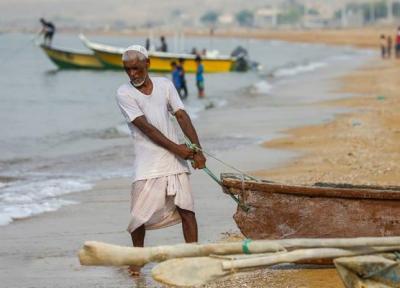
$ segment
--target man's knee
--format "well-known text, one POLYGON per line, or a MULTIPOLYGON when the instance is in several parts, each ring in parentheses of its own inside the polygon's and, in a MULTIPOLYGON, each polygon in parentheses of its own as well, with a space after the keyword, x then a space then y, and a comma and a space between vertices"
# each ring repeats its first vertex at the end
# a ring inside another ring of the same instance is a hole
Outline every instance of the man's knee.
POLYGON ((193 211, 187 210, 177 207, 179 213, 181 217, 181 218, 186 219, 195 219, 195 213, 193 211))

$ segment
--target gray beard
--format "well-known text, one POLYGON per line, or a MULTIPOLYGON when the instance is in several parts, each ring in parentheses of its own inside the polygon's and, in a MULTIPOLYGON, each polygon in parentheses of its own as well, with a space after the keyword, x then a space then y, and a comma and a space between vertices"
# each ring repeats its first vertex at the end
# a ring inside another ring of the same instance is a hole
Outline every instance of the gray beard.
POLYGON ((131 84, 136 88, 138 88, 142 86, 145 82, 147 78, 146 76, 144 79, 144 80, 139 83, 135 83, 134 81, 131 81, 131 84))

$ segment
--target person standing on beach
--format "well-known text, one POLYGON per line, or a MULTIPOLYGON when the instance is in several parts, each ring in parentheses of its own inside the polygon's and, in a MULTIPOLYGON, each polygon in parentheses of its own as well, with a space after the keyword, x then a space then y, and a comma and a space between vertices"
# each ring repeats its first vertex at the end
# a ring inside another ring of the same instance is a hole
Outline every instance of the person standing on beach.
POLYGON ((188 91, 186 83, 185 73, 184 66, 184 61, 186 61, 182 58, 179 58, 177 67, 179 72, 180 80, 181 85, 179 90, 178 91, 182 99, 186 99, 188 96, 188 91))
POLYGON ((385 35, 381 34, 380 39, 380 43, 381 57, 382 59, 386 58, 386 42, 385 35))
POLYGON ((399 26, 397 31, 396 38, 395 50, 396 58, 400 58, 400 26, 399 26))
POLYGON ((391 58, 392 47, 393 43, 392 42, 392 38, 393 37, 389 36, 387 38, 387 43, 386 52, 387 58, 391 58))
POLYGON ((198 89, 198 97, 200 98, 204 98, 204 77, 203 75, 204 71, 204 67, 202 63, 201 57, 198 55, 197 57, 196 55, 195 61, 197 65, 196 76, 196 85, 198 89))
POLYGON ((56 30, 55 26, 52 22, 48 21, 47 22, 44 18, 40 18, 40 21, 42 25, 42 29, 39 33, 39 35, 43 34, 44 36, 44 40, 43 44, 47 46, 51 46, 51 43, 56 30))
MULTIPOLYGON (((186 160, 191 160, 194 169, 204 169, 206 160, 201 151, 194 152, 185 145, 178 142, 178 132, 174 123, 171 119, 170 114, 174 115, 185 136, 193 143, 201 147, 196 131, 172 82, 164 77, 150 77, 148 71, 150 64, 147 51, 143 46, 134 45, 127 48, 122 55, 122 61, 130 82, 119 87, 117 94, 117 103, 128 124, 134 143, 133 147, 135 156, 133 166, 133 180, 131 194, 131 219, 127 229, 131 236, 134 247, 143 247, 146 230, 162 228, 182 222, 184 239, 188 243, 198 241, 198 233, 191 189, 189 179, 189 168, 186 160)), ((130 270, 133 275, 139 275, 140 267, 130 266, 130 270)))
POLYGON ((160 38, 161 44, 160 48, 158 50, 162 52, 168 52, 168 47, 164 36, 161 36, 160 38))

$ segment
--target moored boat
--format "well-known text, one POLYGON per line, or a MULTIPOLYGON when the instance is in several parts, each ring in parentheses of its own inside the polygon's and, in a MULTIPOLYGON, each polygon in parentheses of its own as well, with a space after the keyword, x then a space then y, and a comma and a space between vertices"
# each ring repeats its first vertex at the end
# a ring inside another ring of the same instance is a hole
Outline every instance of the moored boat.
POLYGON ((265 181, 242 180, 240 176, 233 174, 222 174, 221 179, 226 191, 238 196, 241 203, 234 216, 235 222, 245 236, 254 239, 311 238, 319 238, 389 236, 400 235, 400 187, 394 186, 377 186, 317 183, 311 186, 304 186, 288 185, 265 181), (244 205, 249 209, 243 209, 244 205))
POLYGON ((69 50, 55 48, 42 44, 40 46, 53 63, 58 67, 62 69, 100 69, 104 68, 102 64, 93 53, 88 53, 69 50))
MULTIPOLYGON (((160 52, 149 51, 150 65, 150 71, 155 72, 171 72, 171 62, 176 61, 180 58, 185 59, 184 68, 186 72, 191 73, 196 72, 197 68, 195 60, 196 56, 191 54, 160 52)), ((121 57, 124 50, 123 48, 117 47, 91 42, 82 34, 79 37, 86 46, 94 52, 97 57, 103 64, 106 68, 117 69, 122 69, 123 67, 121 57)), ((213 73, 228 72, 233 69, 236 60, 237 59, 229 56, 217 56, 213 57, 203 57, 202 62, 205 73, 213 73)))

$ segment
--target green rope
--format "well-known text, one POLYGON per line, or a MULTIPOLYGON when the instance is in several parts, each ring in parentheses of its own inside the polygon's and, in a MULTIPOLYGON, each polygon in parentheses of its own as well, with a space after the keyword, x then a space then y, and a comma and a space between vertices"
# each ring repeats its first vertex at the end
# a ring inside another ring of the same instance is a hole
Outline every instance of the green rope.
MULTIPOLYGON (((250 209, 247 205, 243 204, 240 200, 231 193, 226 188, 218 177, 210 170, 206 167, 205 168, 204 166, 203 171, 207 174, 217 183, 221 186, 225 193, 227 193, 237 204, 243 211, 248 212, 250 209)), ((192 143, 185 137, 186 144, 188 148, 195 152, 200 151, 204 152, 195 144, 192 143)))
POLYGON ((242 245, 242 250, 244 254, 251 254, 250 250, 248 245, 252 242, 252 239, 247 238, 243 240, 242 245))

